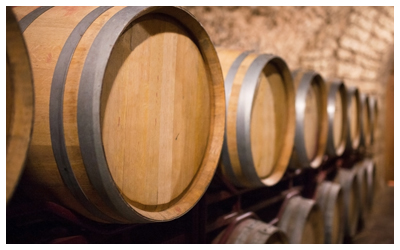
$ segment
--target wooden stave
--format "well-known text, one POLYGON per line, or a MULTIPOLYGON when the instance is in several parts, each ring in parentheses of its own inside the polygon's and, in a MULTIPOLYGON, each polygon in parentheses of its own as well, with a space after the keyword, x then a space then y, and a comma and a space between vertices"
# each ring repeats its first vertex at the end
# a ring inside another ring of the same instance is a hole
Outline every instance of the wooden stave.
POLYGON ((335 183, 339 183, 343 191, 344 209, 344 237, 352 237, 356 234, 357 230, 359 215, 359 204, 358 200, 359 194, 359 186, 358 186, 355 173, 351 170, 345 169, 340 169, 335 179, 335 183), (350 212, 350 207, 351 205, 354 209, 350 212))
MULTIPOLYGON (((280 165, 273 170, 278 170, 279 174, 275 172, 262 179, 257 175, 252 158, 248 124, 250 119, 249 114, 251 113, 249 109, 252 105, 247 105, 247 109, 238 104, 238 115, 236 120, 237 142, 237 148, 242 171, 242 175, 238 176, 234 171, 231 163, 227 143, 228 139, 227 132, 225 128, 224 145, 221 155, 221 162, 220 167, 222 174, 226 176, 231 183, 239 187, 248 187, 252 188, 256 187, 271 186, 279 182, 287 167, 291 156, 280 157, 280 165)), ((255 89, 240 91, 239 102, 243 102, 246 98, 242 93, 252 93, 252 96, 247 95, 247 99, 254 100, 257 79, 263 69, 267 64, 272 63, 282 72, 282 77, 286 84, 285 88, 289 97, 289 109, 293 106, 293 110, 289 110, 289 119, 294 121, 294 90, 291 75, 287 65, 283 59, 272 54, 257 54, 250 51, 236 52, 239 54, 232 64, 229 64, 229 70, 224 83, 226 87, 225 97, 227 105, 226 114, 228 118, 228 112, 230 93, 230 86, 232 86, 236 74, 241 64, 248 56, 257 55, 252 64, 248 69, 243 82, 248 82, 256 85, 255 89)), ((285 145, 284 153, 294 141, 291 137, 294 138, 294 125, 292 129, 289 126, 285 140, 290 142, 285 145)), ((219 53, 224 52, 225 49, 219 48, 219 53)), ((220 61, 224 69, 224 62, 220 61)))
POLYGON ((327 148, 326 152, 328 156, 335 157, 339 157, 343 155, 345 147, 347 132, 348 134, 348 129, 347 125, 345 121, 347 116, 347 105, 346 86, 341 80, 335 79, 330 81, 329 81, 327 86, 329 87, 328 96, 327 108, 328 116, 328 131, 327 148), (339 90, 339 94, 340 92, 342 103, 342 110, 343 116, 342 133, 340 142, 338 147, 336 148, 334 144, 334 140, 333 136, 334 133, 333 128, 335 108, 336 94, 339 90))
POLYGON ((345 153, 350 153, 354 152, 358 150, 361 144, 361 121, 360 110, 360 95, 359 91, 357 87, 348 87, 347 90, 347 122, 348 132, 346 138, 345 153), (358 122, 358 132, 355 141, 352 138, 350 130, 351 122, 351 115, 350 110, 351 104, 351 100, 353 96, 356 98, 357 102, 358 118, 357 116, 358 122))
POLYGON ((343 243, 344 235, 344 230, 343 195, 342 190, 339 184, 328 181, 323 181, 319 186, 317 190, 317 194, 316 199, 321 209, 324 214, 325 234, 325 244, 339 244, 343 243), (332 240, 333 234, 332 236, 333 224, 333 220, 335 220, 334 214, 337 203, 339 203, 339 210, 341 213, 336 219, 339 225, 336 233, 338 236, 337 241, 332 240))
POLYGON ((292 72, 292 76, 296 85, 298 85, 296 92, 296 122, 295 143, 289 164, 289 167, 293 169, 310 167, 313 168, 318 168, 322 163, 327 144, 328 129, 327 118, 327 93, 325 81, 319 73, 312 71, 297 70, 292 72), (305 146, 304 129, 303 125, 304 121, 305 103, 308 91, 311 86, 311 84, 315 79, 317 83, 322 97, 322 110, 326 110, 322 114, 318 143, 319 145, 316 155, 310 159, 305 151, 305 146))
POLYGON ((6 6, 6 49, 7 85, 6 89, 7 99, 11 98, 11 101, 7 102, 6 129, 6 205, 10 201, 20 180, 21 176, 25 167, 25 163, 32 134, 34 111, 34 98, 33 79, 29 56, 25 41, 14 12, 11 7, 6 6))
POLYGON ((318 224, 314 232, 319 234, 321 234, 313 237, 317 242, 312 242, 313 243, 320 244, 324 243, 324 233, 323 216, 318 205, 314 200, 303 198, 299 196, 293 196, 289 201, 284 209, 284 211, 278 223, 278 227, 287 234, 290 244, 310 244, 311 242, 302 242, 303 233, 303 229, 305 225, 312 216, 314 220, 314 222, 318 224), (315 215, 318 219, 314 218, 315 215))
MULTIPOLYGON (((175 219, 183 215, 190 210, 201 197, 209 184, 204 184, 208 179, 209 183, 217 166, 216 162, 214 167, 210 166, 214 163, 208 163, 207 169, 201 171, 192 182, 190 189, 199 183, 200 177, 203 183, 200 186, 205 186, 200 190, 193 190, 197 200, 189 205, 185 204, 186 210, 180 212, 178 207, 179 214, 168 217, 168 213, 154 218, 144 216, 129 206, 120 195, 116 199, 123 203, 125 211, 121 212, 120 207, 116 207, 110 200, 109 194, 99 192, 99 195, 105 200, 104 209, 111 210, 111 216, 106 213, 104 217, 100 214, 91 214, 93 210, 88 213, 85 209, 77 204, 69 204, 73 209, 94 220, 110 223, 144 223, 162 221, 167 221, 175 219)), ((195 28, 192 32, 200 32, 192 36, 196 38, 201 38, 204 47, 200 48, 204 54, 207 61, 213 61, 217 66, 211 69, 212 73, 213 87, 213 98, 223 92, 222 75, 221 71, 218 67, 218 58, 207 33, 201 25, 194 17, 194 16, 182 8, 178 7, 140 7, 133 9, 136 7, 128 7, 125 12, 132 17, 128 20, 128 24, 140 17, 149 13, 160 13, 173 16, 177 15, 176 19, 182 20, 186 20, 185 28, 189 29, 190 27, 195 28), (128 14, 129 10, 134 12, 128 14), (204 52, 205 48, 209 50, 204 52)), ((207 154, 212 156, 215 162, 222 143, 222 137, 221 128, 224 121, 223 116, 219 114, 224 113, 224 105, 222 105, 220 96, 214 101, 214 116, 216 130, 212 132, 213 137, 211 142, 212 153, 208 152, 207 154)), ((106 189, 113 188, 116 190, 115 184, 109 182, 106 189)), ((98 182, 98 177, 88 177, 94 179, 93 183, 102 186, 98 182)), ((83 201, 75 195, 74 198, 81 202, 83 201)), ((67 178, 74 178, 73 174, 67 178)), ((104 210, 102 208, 98 210, 104 210)), ((65 182, 65 177, 63 181, 65 182)))

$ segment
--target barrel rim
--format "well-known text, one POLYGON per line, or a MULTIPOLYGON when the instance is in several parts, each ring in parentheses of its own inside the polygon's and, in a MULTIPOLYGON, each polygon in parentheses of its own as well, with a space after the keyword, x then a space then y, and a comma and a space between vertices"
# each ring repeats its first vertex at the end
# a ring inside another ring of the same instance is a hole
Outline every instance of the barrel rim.
POLYGON ((211 125, 215 129, 211 132, 205 156, 210 158, 199 170, 186 191, 190 190, 195 191, 190 195, 186 192, 180 201, 161 211, 145 211, 134 207, 125 200, 119 191, 110 173, 103 149, 100 122, 100 104, 101 90, 105 69, 114 44, 122 32, 135 20, 149 13, 161 13, 169 15, 181 22, 186 28, 193 27, 200 33, 194 35, 204 59, 209 63, 219 62, 215 49, 206 31, 193 15, 180 7, 170 7, 126 7, 113 16, 102 28, 93 43, 86 58, 80 81, 78 99, 78 130, 82 156, 85 165, 88 176, 92 184, 100 195, 112 209, 128 220, 136 222, 167 221, 178 218, 190 210, 198 201, 205 191, 216 169, 222 145, 224 125, 225 121, 224 90, 221 66, 212 67, 206 65, 211 78, 210 93, 214 102, 212 110, 213 114, 211 125))

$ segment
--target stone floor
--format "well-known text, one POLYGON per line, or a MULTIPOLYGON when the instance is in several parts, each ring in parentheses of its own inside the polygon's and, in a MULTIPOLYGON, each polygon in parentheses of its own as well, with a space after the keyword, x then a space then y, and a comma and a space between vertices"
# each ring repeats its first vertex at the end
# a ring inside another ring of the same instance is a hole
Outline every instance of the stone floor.
POLYGON ((365 224, 357 235, 353 238, 352 243, 357 244, 394 244, 394 187, 385 187, 375 196, 374 205, 370 214, 366 217, 365 224))

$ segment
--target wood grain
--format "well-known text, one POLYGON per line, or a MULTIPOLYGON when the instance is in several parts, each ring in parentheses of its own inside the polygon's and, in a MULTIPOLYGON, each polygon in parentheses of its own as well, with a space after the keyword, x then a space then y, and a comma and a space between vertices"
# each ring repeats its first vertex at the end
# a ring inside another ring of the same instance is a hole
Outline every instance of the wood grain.
POLYGON ((126 30, 114 47, 106 74, 103 95, 102 131, 104 148, 111 173, 122 194, 131 201, 147 205, 156 205, 168 203, 181 194, 188 186, 201 165, 208 141, 210 130, 210 96, 209 81, 200 51, 182 26, 171 19, 160 15, 150 15, 139 21, 130 29, 126 30))

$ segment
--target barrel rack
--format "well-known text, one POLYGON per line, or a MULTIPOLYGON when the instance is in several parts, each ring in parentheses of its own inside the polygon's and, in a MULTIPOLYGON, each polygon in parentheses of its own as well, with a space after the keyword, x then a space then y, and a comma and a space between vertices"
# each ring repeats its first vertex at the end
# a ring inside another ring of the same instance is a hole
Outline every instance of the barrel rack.
MULTIPOLYGON (((18 188, 12 200, 8 203, 6 217, 7 243, 200 243, 210 243, 223 229, 232 227, 244 218, 253 217, 272 224, 277 224, 281 215, 286 201, 292 196, 298 194, 306 198, 312 199, 315 194, 315 188, 318 183, 324 180, 332 180, 340 168, 351 168, 357 162, 366 157, 370 157, 372 153, 359 151, 342 157, 330 158, 325 156, 323 164, 317 169, 310 168, 294 170, 288 169, 279 183, 271 187, 266 187, 250 189, 238 189, 233 186, 217 171, 208 189, 202 198, 188 213, 173 221, 158 223, 119 225, 121 224, 103 224, 92 221, 60 205, 50 202, 40 202, 29 200, 18 188)), ((345 238, 344 243, 351 243, 351 239, 345 238)), ((363 222, 359 221, 359 229, 363 227, 363 222)))

